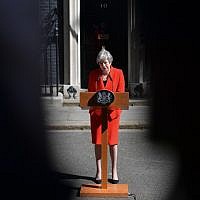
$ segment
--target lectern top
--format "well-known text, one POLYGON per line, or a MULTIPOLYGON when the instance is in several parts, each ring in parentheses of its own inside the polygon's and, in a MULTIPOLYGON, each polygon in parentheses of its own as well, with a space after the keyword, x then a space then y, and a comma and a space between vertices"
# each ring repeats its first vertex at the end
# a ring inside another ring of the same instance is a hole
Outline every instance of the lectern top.
POLYGON ((129 108, 129 93, 127 92, 111 92, 106 93, 104 89, 100 91, 94 92, 80 92, 80 107, 83 109, 88 109, 91 107, 100 108, 107 107, 109 110, 116 109, 128 110, 129 108), (103 97, 101 96, 106 95, 103 97), (104 91, 105 93, 103 93, 104 91))

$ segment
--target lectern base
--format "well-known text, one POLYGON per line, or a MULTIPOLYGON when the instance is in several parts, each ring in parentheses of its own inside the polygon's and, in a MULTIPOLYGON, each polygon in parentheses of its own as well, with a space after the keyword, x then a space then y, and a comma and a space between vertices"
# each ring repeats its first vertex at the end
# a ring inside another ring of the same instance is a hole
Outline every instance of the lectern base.
POLYGON ((82 197, 128 197, 128 184, 109 184, 107 185, 107 189, 103 189, 101 188, 101 184, 85 184, 81 186, 80 195, 82 197))

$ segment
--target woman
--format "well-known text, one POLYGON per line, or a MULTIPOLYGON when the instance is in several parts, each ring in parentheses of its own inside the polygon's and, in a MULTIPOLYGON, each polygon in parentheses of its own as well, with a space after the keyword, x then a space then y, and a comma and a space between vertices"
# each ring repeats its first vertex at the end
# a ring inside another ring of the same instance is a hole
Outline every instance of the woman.
MULTIPOLYGON (((109 90, 115 92, 125 92, 125 87, 124 76, 122 70, 114 67, 112 65, 113 58, 109 51, 103 49, 98 53, 96 61, 99 66, 99 68, 92 70, 89 75, 88 90, 90 92, 95 92, 104 89, 109 90)), ((113 184, 117 184, 119 182, 117 170, 117 163, 118 141, 118 132, 120 119, 121 109, 116 109, 114 110, 109 110, 108 117, 108 142, 110 150, 110 154, 112 165, 112 180, 111 180, 113 184)), ((91 130, 92 138, 92 142, 95 146, 96 168, 97 168, 95 180, 96 183, 101 183, 101 138, 102 130, 101 132, 102 124, 102 110, 98 108, 90 108, 89 112, 90 114, 91 130)))

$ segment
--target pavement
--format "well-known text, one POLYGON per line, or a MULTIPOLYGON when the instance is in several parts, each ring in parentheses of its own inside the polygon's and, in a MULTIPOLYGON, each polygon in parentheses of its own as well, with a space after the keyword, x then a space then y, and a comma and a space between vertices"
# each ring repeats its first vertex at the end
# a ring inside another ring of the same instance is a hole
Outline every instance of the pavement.
MULTIPOLYGON (((120 129, 119 132, 118 159, 118 168, 119 184, 128 184, 128 191, 131 195, 127 199, 134 199, 134 194, 137 200, 167 200, 167 196, 171 193, 175 186, 175 183, 178 175, 179 165, 179 158, 173 150, 161 145, 154 144, 149 139, 149 133, 148 129, 120 129)), ((80 189, 82 184, 94 184, 93 179, 96 172, 95 165, 94 148, 91 142, 90 130, 84 129, 86 130, 51 130, 47 131, 46 135, 48 143, 49 157, 52 169, 63 184, 70 188, 72 200, 76 200, 83 199, 81 200, 106 199, 116 199, 111 197, 107 198, 87 197, 80 197, 80 189)), ((108 178, 111 178, 111 164, 109 154, 108 157, 108 178)), ((118 200, 126 199, 126 198, 117 197, 118 200)))
MULTIPOLYGON (((68 130, 72 129, 75 130, 79 129, 81 130, 86 129, 90 129, 90 123, 89 114, 88 110, 83 110, 79 105, 79 101, 77 98, 76 100, 70 99, 54 98, 49 97, 42 98, 44 114, 44 118, 47 129, 62 130, 68 130)), ((149 128, 150 124, 150 118, 151 106, 148 100, 129 100, 129 110, 123 110, 121 115, 120 124, 120 129, 138 129, 149 128)))

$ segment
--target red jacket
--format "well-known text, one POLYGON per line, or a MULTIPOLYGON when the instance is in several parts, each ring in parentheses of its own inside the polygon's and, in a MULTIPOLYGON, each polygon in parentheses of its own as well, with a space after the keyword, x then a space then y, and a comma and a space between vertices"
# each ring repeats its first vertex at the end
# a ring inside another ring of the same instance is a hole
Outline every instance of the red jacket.
MULTIPOLYGON (((121 69, 118 69, 112 66, 111 65, 110 73, 109 73, 106 85, 105 87, 101 76, 101 69, 99 68, 92 70, 89 75, 88 87, 88 91, 91 92, 95 92, 100 90, 105 89, 115 92, 124 92, 125 90, 125 84, 123 72, 121 69)), ((119 116, 121 112, 121 110, 119 109, 114 109, 116 110, 109 111, 109 116, 110 120, 115 118, 119 116)), ((92 115, 94 114, 100 116, 101 114, 101 109, 98 109, 90 108, 90 114, 92 115)))

